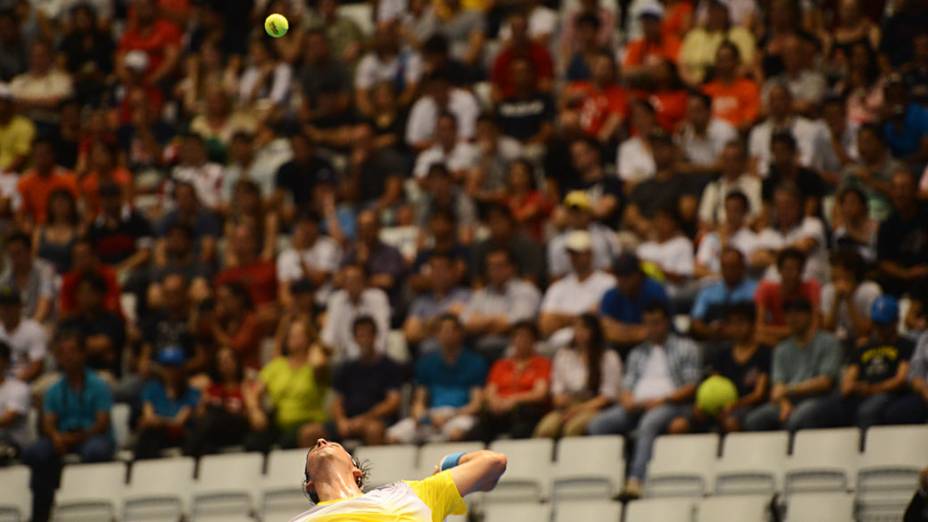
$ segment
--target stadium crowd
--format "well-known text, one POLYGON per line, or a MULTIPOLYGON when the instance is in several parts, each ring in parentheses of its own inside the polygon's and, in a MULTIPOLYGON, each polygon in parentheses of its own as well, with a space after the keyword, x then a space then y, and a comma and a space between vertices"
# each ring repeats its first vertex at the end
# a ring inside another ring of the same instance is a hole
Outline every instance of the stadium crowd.
POLYGON ((132 406, 133 459, 157 458, 169 447, 197 457, 232 445, 255 451, 312 445, 319 437, 370 444, 636 432, 625 494, 638 496, 654 440, 659 434, 928 422, 928 3, 921 0, 626 0, 621 2, 513 0, 383 0, 372 2, 371 21, 352 18, 333 0, 0 0, 0 460, 31 466, 35 521, 46 521, 66 454, 92 463, 115 458, 111 405, 119 401, 132 406), (712 374, 732 380, 738 401, 712 413, 694 405, 698 384, 712 374), (273 40, 259 29, 272 11, 289 17, 290 34, 273 40), (29 427, 30 411, 38 418, 38 435, 29 427))

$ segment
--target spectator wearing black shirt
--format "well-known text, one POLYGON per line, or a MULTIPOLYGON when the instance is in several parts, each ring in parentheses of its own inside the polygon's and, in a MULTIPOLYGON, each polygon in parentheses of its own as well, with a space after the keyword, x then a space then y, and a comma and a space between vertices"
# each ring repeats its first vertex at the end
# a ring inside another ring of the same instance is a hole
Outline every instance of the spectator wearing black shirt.
POLYGON ((152 374, 152 364, 160 351, 171 346, 179 346, 185 353, 186 366, 190 374, 205 368, 206 362, 206 355, 196 341, 188 295, 189 291, 188 282, 180 274, 171 274, 164 278, 161 287, 161 307, 151 311, 141 320, 142 346, 136 359, 137 367, 135 371, 140 377, 145 378, 152 374))
POLYGON ((371 208, 379 212, 394 211, 403 199, 403 180, 411 169, 410 161, 392 147, 378 147, 375 129, 371 122, 363 121, 356 125, 352 133, 352 145, 348 169, 349 185, 355 199, 365 208, 371 208))
POLYGON ((104 297, 107 291, 107 282, 95 273, 87 273, 78 281, 76 297, 77 309, 73 314, 61 321, 60 328, 80 332, 85 341, 87 360, 86 365, 95 370, 106 372, 111 379, 119 377, 122 373, 122 355, 126 339, 126 326, 121 316, 104 308, 104 297))
POLYGON ((725 407, 714 419, 710 414, 695 407, 689 415, 675 419, 670 428, 671 433, 685 433, 693 431, 704 431, 714 424, 725 433, 740 431, 745 417, 751 409, 766 400, 769 387, 769 377, 771 369, 771 351, 768 347, 758 344, 755 334, 755 307, 751 301, 730 304, 725 311, 727 346, 717 352, 709 361, 709 367, 712 375, 725 377, 734 384, 738 392, 738 401, 725 407))
POLYGON ((470 266, 472 275, 480 274, 486 265, 486 256, 492 251, 503 248, 508 250, 514 263, 519 276, 538 284, 544 280, 546 273, 546 256, 542 246, 517 227, 516 222, 509 208, 503 205, 489 205, 485 211, 484 219, 489 233, 487 237, 479 241, 473 245, 470 266))
POLYGON ((565 186, 560 188, 564 195, 578 189, 587 193, 591 202, 593 215, 596 220, 613 229, 619 227, 622 208, 623 198, 622 184, 619 178, 613 173, 607 172, 603 163, 601 150, 599 144, 594 138, 584 136, 576 139, 571 143, 570 148, 573 169, 572 176, 565 180, 565 186))
POLYGON ((158 228, 159 242, 156 247, 155 260, 156 265, 162 264, 166 246, 166 235, 171 228, 178 225, 188 228, 193 234, 192 253, 196 254, 200 261, 206 264, 213 264, 216 260, 216 243, 222 231, 221 222, 216 213, 202 205, 197 196, 195 187, 190 182, 177 182, 173 188, 173 199, 176 206, 164 216, 158 228))
POLYGON ((304 110, 307 116, 313 115, 324 86, 335 86, 336 92, 344 93, 337 102, 340 107, 347 107, 351 100, 350 94, 352 86, 351 74, 347 64, 334 58, 331 49, 331 45, 322 27, 309 28, 304 37, 304 46, 303 65, 299 74, 304 97, 304 110))
POLYGON ((653 131, 649 137, 656 170, 654 176, 634 186, 629 195, 623 218, 624 225, 642 238, 648 238, 653 227, 652 220, 658 209, 667 208, 677 209, 686 222, 695 219, 698 199, 690 193, 683 178, 674 171, 676 161, 675 148, 670 136, 660 131, 653 131))
POLYGON ((100 93, 104 92, 103 83, 106 78, 113 71, 115 47, 112 37, 98 26, 97 14, 89 3, 79 3, 72 9, 70 28, 58 47, 64 56, 66 69, 72 74, 77 98, 86 102, 99 101, 100 93))
POLYGON ((122 189, 116 183, 103 183, 99 189, 101 200, 101 211, 90 227, 88 236, 102 262, 121 272, 133 271, 149 261, 153 244, 151 226, 145 218, 124 201, 122 189))
POLYGON ((554 103, 549 95, 540 91, 531 62, 527 59, 518 58, 512 61, 508 71, 514 90, 513 94, 502 99, 496 107, 496 119, 503 134, 514 138, 526 145, 544 145, 551 136, 555 111, 554 103))
POLYGON ((888 296, 880 296, 872 304, 870 313, 873 329, 872 337, 852 353, 850 364, 844 369, 840 390, 840 398, 836 398, 834 414, 839 416, 840 424, 854 424, 864 431, 872 426, 889 423, 886 414, 906 391, 910 359, 914 350, 914 342, 898 335, 899 306, 895 298, 888 296))
POLYGON ((327 160, 316 154, 313 142, 306 134, 298 133, 289 138, 293 154, 292 159, 279 167, 275 179, 276 188, 273 208, 281 209, 285 217, 295 215, 295 209, 310 204, 313 200, 313 194, 316 187, 320 182, 334 182, 336 178, 335 170, 327 160))
POLYGON ((928 282, 928 205, 917 200, 917 182, 914 174, 905 167, 893 173, 891 184, 892 214, 880 225, 877 242, 877 255, 881 278, 880 282, 884 292, 897 296, 902 295, 906 290, 928 282))
POLYGON ((363 315, 354 320, 352 327, 354 339, 360 349, 361 358, 344 363, 335 370, 333 385, 336 394, 331 406, 331 422, 325 427, 330 437, 336 440, 359 438, 367 445, 379 445, 384 443, 385 427, 396 422, 400 404, 400 387, 403 380, 403 369, 389 357, 378 352, 376 345, 378 326, 371 316, 363 315))
POLYGON ((798 149, 796 139, 790 131, 778 131, 771 136, 771 162, 767 177, 763 180, 762 191, 762 198, 765 203, 772 204, 775 189, 783 183, 788 181, 796 184, 804 198, 803 204, 804 214, 814 216, 819 213, 821 200, 826 192, 826 186, 820 175, 814 171, 799 164, 798 149))

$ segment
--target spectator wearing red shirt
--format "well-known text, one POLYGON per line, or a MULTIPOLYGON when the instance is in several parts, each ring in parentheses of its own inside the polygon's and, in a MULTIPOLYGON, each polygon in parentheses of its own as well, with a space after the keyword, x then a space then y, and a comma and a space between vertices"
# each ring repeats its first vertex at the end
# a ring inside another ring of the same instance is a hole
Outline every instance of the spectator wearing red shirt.
POLYGON ((89 218, 96 216, 100 210, 100 196, 99 189, 101 184, 112 183, 118 185, 122 190, 127 199, 131 201, 132 195, 131 189, 133 183, 132 174, 125 168, 116 164, 115 160, 117 152, 113 146, 101 140, 96 140, 90 145, 89 160, 89 172, 82 176, 79 183, 79 187, 84 206, 85 215, 89 218))
POLYGON ((818 312, 821 290, 818 282, 813 279, 803 280, 805 255, 796 248, 785 248, 777 256, 777 267, 780 277, 780 282, 767 280, 760 283, 755 294, 755 301, 757 308, 757 335, 759 343, 773 347, 791 334, 786 324, 784 309, 784 303, 792 299, 800 298, 811 302, 815 312, 813 321, 817 324, 819 320, 818 312))
POLYGON ((258 240, 259 235, 253 227, 243 223, 234 229, 229 242, 233 251, 234 265, 220 272, 215 281, 217 287, 232 283, 240 283, 246 288, 253 303, 258 309, 262 325, 272 325, 276 323, 276 314, 275 310, 277 293, 276 267, 274 260, 264 260, 259 257, 258 240))
POLYGON ((664 59, 676 64, 681 46, 680 38, 672 34, 664 34, 661 25, 664 15, 663 8, 658 4, 651 4, 643 8, 639 13, 643 35, 641 38, 632 41, 627 45, 623 65, 626 77, 633 78, 637 80, 650 80, 654 74, 654 70, 664 59))
POLYGON ((554 66, 552 58, 548 50, 543 46, 532 40, 528 33, 528 20, 525 12, 518 11, 510 16, 509 25, 511 32, 511 36, 508 42, 499 53, 494 61, 490 75, 493 91, 493 98, 498 101, 506 97, 513 96, 517 90, 510 71, 512 62, 519 58, 529 60, 536 75, 539 91, 550 92, 554 75, 554 66))
POLYGON ((490 441, 507 431, 514 438, 527 438, 531 436, 536 425, 547 410, 551 373, 551 360, 536 353, 535 348, 539 335, 537 328, 533 322, 527 320, 516 323, 512 329, 510 356, 496 361, 491 368, 485 390, 486 402, 481 426, 485 440, 490 441))
POLYGON ((534 165, 528 159, 520 158, 510 162, 506 180, 505 203, 515 219, 535 241, 542 243, 544 236, 544 227, 554 208, 553 202, 549 200, 544 192, 537 188, 534 165))
POLYGON ((685 117, 688 103, 688 95, 678 74, 676 64, 666 59, 655 67, 653 77, 654 87, 644 95, 655 110, 658 124, 668 133, 674 133, 678 125, 685 117))
POLYGON ((49 195, 58 190, 66 190, 76 199, 78 195, 78 189, 77 180, 73 173, 56 165, 54 144, 50 139, 40 138, 33 143, 33 169, 27 171, 17 183, 17 188, 22 200, 22 205, 20 210, 21 220, 31 226, 44 224, 47 218, 49 195))
POLYGON ((247 289, 241 282, 228 282, 219 286, 216 292, 216 306, 212 328, 212 335, 218 346, 232 349, 241 365, 256 371, 260 369, 259 348, 261 337, 261 329, 256 315, 253 310, 251 299, 247 289))
POLYGON ((748 130, 757 118, 760 111, 760 89, 754 80, 742 76, 738 73, 741 63, 740 52, 735 44, 727 41, 719 45, 716 55, 713 80, 703 86, 703 91, 713 99, 713 115, 730 123, 741 130, 748 130))
POLYGON ((117 73, 122 78, 128 78, 129 74, 126 68, 125 57, 131 51, 142 51, 147 54, 148 64, 146 71, 147 80, 152 84, 157 84, 175 72, 180 56, 181 33, 175 25, 167 20, 158 17, 154 0, 134 0, 134 18, 129 24, 119 43, 117 58, 117 73))
POLYGON ((87 239, 78 239, 74 244, 71 251, 72 265, 71 271, 63 274, 60 292, 60 314, 64 317, 75 312, 77 308, 77 288, 86 273, 94 273, 104 281, 106 285, 103 305, 106 310, 122 315, 120 303, 120 294, 121 290, 114 270, 102 264, 97 256, 92 242, 87 239))
POLYGON ((615 137, 628 113, 628 94, 619 82, 617 65, 610 52, 605 50, 598 52, 592 62, 592 81, 575 84, 569 87, 568 100, 577 100, 578 105, 577 116, 579 126, 587 134, 605 143, 615 137))

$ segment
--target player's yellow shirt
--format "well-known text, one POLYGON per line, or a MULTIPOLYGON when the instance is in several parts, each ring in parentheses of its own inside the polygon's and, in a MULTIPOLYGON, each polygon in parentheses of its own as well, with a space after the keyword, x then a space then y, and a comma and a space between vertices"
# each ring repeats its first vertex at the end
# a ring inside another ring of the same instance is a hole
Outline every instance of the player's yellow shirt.
POLYGON ((291 522, 441 522, 449 515, 458 515, 466 513, 466 505, 448 471, 444 471, 420 481, 403 481, 370 491, 358 497, 334 501, 321 502, 309 510, 292 519, 291 522))

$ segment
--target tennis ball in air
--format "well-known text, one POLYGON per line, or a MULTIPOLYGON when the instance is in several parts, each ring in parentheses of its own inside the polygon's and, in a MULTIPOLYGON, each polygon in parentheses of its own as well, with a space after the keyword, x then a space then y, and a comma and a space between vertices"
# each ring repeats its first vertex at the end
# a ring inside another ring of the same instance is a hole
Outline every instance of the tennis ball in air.
POLYGON ((267 34, 275 38, 283 37, 287 32, 289 28, 289 24, 287 18, 278 13, 272 13, 265 19, 264 26, 267 34))
POLYGON ((734 403, 738 400, 738 393, 736 388, 732 381, 719 375, 708 377, 697 389, 696 398, 696 406, 701 410, 712 416, 716 416, 726 407, 734 403))

